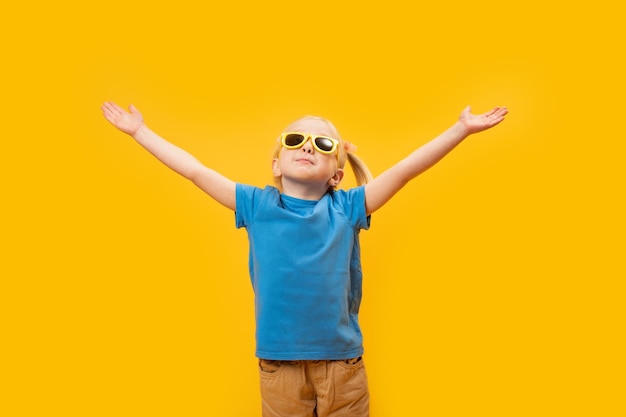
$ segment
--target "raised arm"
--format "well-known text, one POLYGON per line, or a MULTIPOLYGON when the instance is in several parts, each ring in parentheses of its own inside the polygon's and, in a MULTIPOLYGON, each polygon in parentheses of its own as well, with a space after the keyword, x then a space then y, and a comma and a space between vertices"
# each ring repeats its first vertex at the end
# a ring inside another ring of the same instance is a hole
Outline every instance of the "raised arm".
POLYGON ((213 170, 205 166, 191 154, 167 141, 148 128, 144 122, 142 114, 131 104, 128 112, 113 102, 105 102, 102 106, 103 115, 109 122, 121 131, 131 136, 143 147, 168 167, 191 181, 218 202, 230 209, 235 210, 235 201, 236 187, 235 183, 213 170))
POLYGON ((388 169, 365 186, 366 204, 367 213, 370 214, 380 208, 404 186, 411 180, 434 165, 471 134, 480 132, 490 128, 500 123, 508 112, 507 107, 497 107, 486 113, 478 115, 471 114, 469 105, 461 114, 458 121, 441 134, 416 150, 407 157, 388 169))

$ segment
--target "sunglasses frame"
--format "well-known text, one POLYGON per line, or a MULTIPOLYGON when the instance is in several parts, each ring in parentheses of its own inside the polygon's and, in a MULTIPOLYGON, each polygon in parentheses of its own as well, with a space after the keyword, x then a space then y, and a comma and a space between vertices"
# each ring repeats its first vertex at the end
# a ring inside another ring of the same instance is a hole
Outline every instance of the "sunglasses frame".
POLYGON ((298 149, 304 146, 307 141, 311 140, 312 145, 315 149, 317 151, 323 154, 332 154, 338 151, 339 140, 323 135, 316 135, 307 133, 297 132, 285 132, 281 134, 281 143, 284 148, 289 149, 298 149), (305 138, 299 144, 295 145, 286 145, 286 139, 288 135, 295 135, 302 135, 305 138), (330 140, 333 144, 331 150, 327 151, 319 148, 316 142, 318 138, 330 140))

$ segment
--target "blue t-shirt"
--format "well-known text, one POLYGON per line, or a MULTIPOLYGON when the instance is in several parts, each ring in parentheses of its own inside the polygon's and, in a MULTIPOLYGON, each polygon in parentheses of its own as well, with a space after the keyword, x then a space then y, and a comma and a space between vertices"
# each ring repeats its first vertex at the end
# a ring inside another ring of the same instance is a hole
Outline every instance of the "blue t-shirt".
POLYGON ((259 188, 237 183, 236 200, 236 227, 246 227, 250 246, 249 271, 255 295, 257 357, 278 360, 326 360, 351 358, 363 354, 362 336, 358 322, 358 315, 362 293, 362 275, 360 257, 359 230, 369 228, 369 218, 366 214, 364 187, 326 193, 319 201, 303 200, 283 195, 274 187, 259 188))

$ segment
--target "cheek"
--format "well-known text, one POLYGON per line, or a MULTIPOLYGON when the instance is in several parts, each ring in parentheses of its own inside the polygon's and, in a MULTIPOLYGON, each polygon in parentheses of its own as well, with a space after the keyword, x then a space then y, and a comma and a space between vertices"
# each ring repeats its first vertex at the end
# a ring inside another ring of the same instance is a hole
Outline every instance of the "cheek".
POLYGON ((324 156, 323 160, 324 166, 325 166, 335 171, 340 168, 337 159, 335 155, 322 155, 324 156))

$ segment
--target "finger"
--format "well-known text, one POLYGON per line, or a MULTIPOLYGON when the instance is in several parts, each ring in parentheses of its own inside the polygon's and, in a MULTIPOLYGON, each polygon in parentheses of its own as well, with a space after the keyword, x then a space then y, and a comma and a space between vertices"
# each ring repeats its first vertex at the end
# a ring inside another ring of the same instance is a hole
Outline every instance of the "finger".
POLYGON ((497 117, 492 119, 489 123, 490 127, 492 127, 498 124, 504 120, 504 116, 499 116, 497 117))
POLYGON ((493 116, 497 113, 499 108, 497 107, 494 108, 485 113, 484 114, 485 117, 489 117, 488 118, 493 116))
POLYGON ((110 106, 106 101, 101 107, 102 113, 103 111, 103 115, 108 121, 112 116, 112 111, 110 106))
POLYGON ((108 102, 104 102, 101 107, 102 110, 107 112, 110 111, 111 107, 111 104, 108 102))
POLYGON ((505 115, 508 113, 508 109, 506 107, 502 106, 498 106, 493 109, 491 113, 495 115, 505 115))
POLYGON ((102 110, 108 114, 112 116, 118 115, 121 114, 122 109, 114 103, 110 102, 105 102, 102 107, 102 110))
POLYGON ((110 101, 109 102, 105 102, 107 103, 109 108, 113 111, 115 111, 119 113, 123 113, 125 110, 114 102, 110 101))
POLYGON ((123 112, 126 112, 118 106, 112 102, 105 102, 102 106, 103 115, 107 121, 115 125, 117 120, 119 119, 123 112))
POLYGON ((108 111, 103 111, 103 115, 106 120, 113 124, 116 118, 114 115, 113 115, 108 111))

